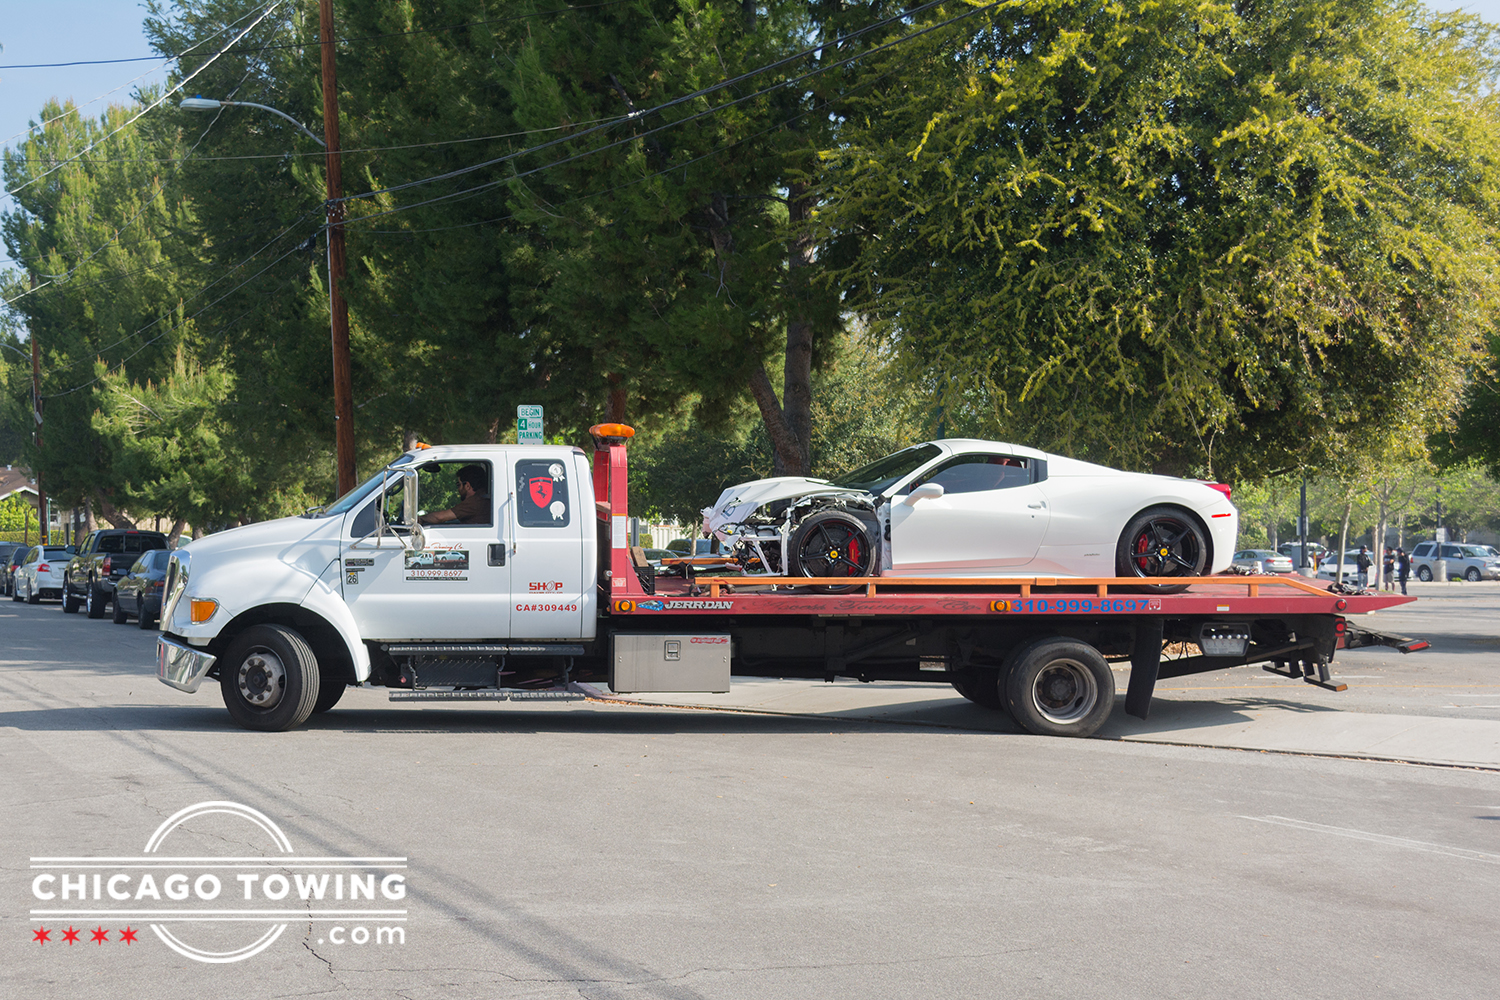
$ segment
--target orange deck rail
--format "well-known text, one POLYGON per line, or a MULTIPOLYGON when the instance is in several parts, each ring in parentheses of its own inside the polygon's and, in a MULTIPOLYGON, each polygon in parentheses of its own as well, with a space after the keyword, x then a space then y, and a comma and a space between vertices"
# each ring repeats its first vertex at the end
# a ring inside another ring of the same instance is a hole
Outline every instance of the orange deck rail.
POLYGON ((1136 577, 1083 578, 1063 577, 953 577, 766 577, 754 576, 696 577, 693 584, 709 586, 711 598, 719 598, 722 587, 799 586, 864 586, 866 596, 876 596, 878 587, 892 588, 991 587, 1018 588, 1021 598, 1029 598, 1034 588, 1094 588, 1098 598, 1109 596, 1110 587, 1138 588, 1156 585, 1195 585, 1202 584, 1246 586, 1250 597, 1258 596, 1262 586, 1280 586, 1326 596, 1328 589, 1294 577, 1275 575, 1233 575, 1199 577, 1142 578, 1136 577))

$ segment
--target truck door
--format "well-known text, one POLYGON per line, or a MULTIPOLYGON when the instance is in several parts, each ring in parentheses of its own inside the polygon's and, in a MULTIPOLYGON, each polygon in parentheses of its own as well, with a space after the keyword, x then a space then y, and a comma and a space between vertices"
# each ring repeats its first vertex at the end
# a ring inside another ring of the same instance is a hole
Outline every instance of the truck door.
POLYGON ((510 635, 517 639, 561 639, 585 637, 584 621, 593 611, 593 567, 584 567, 583 532, 593 530, 593 512, 578 506, 585 494, 579 463, 568 453, 548 455, 518 448, 508 453, 510 469, 508 496, 502 498, 512 544, 510 555, 512 598, 510 605, 510 635))
POLYGON ((511 570, 506 554, 503 512, 496 498, 496 472, 501 473, 500 486, 505 489, 503 452, 499 461, 450 460, 424 462, 419 469, 419 501, 426 511, 461 509, 464 518, 423 526, 425 543, 417 549, 410 530, 400 523, 404 489, 403 480, 394 477, 387 491, 347 516, 341 580, 345 599, 365 639, 505 639, 510 633, 511 570), (459 476, 474 478, 476 468, 485 488, 474 492, 479 501, 465 500, 459 476), (375 537, 375 504, 384 502, 389 531, 385 537, 375 537))

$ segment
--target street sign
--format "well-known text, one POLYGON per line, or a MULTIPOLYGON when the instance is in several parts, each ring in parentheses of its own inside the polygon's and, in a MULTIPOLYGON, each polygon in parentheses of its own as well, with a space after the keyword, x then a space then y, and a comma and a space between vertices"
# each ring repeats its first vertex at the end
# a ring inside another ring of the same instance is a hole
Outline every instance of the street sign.
POLYGON ((543 407, 539 405, 523 405, 517 406, 517 441, 521 444, 544 444, 543 425, 543 407))

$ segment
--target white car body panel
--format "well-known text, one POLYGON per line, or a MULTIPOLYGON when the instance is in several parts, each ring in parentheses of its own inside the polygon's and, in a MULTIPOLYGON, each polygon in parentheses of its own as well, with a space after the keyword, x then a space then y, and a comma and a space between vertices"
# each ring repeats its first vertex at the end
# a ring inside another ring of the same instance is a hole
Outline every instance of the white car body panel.
MULTIPOLYGON (((1116 576, 1116 548, 1126 527, 1137 514, 1153 506, 1172 506, 1193 512, 1205 530, 1211 553, 1205 573, 1223 572, 1232 561, 1238 529, 1238 512, 1223 492, 1199 481, 1122 471, 1013 444, 973 439, 951 439, 930 442, 940 453, 877 497, 881 522, 889 525, 890 543, 883 547, 882 572, 896 576, 973 576, 1027 574, 1085 577, 1116 576), (1046 462, 1046 475, 1040 482, 905 502, 910 486, 950 459, 967 454, 993 454, 1046 462)), ((736 485, 723 491, 714 507, 705 510, 705 531, 730 542, 722 528, 742 522, 761 505, 781 500, 852 492, 820 478, 781 477, 736 485)))

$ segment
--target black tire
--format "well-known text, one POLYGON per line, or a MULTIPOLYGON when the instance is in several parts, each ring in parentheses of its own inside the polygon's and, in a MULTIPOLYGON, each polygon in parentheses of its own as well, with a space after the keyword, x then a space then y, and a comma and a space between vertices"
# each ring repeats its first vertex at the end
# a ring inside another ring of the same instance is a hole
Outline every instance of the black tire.
POLYGON ((113 603, 113 609, 111 619, 113 624, 122 625, 128 623, 128 617, 122 608, 118 593, 116 593, 113 603))
POLYGON ((1416 573, 1417 579, 1422 582, 1431 582, 1433 579, 1433 573, 1429 566, 1420 566, 1416 573))
MULTIPOLYGON (((827 510, 810 516, 799 525, 793 535, 790 547, 788 575, 812 578, 863 577, 872 575, 875 549, 862 522, 843 511, 827 510)), ((847 592, 858 585, 818 587, 821 591, 829 593, 847 592)))
MULTIPOLYGON (((1203 575, 1207 568, 1208 546, 1204 531, 1194 517, 1177 508, 1158 506, 1141 511, 1128 523, 1117 544, 1116 572, 1119 577, 1157 578, 1166 577, 1194 577, 1203 575)), ((1151 587, 1152 592, 1175 593, 1186 589, 1186 584, 1164 584, 1151 587)))
POLYGON ((23 601, 23 598, 20 593, 18 586, 12 583, 10 587, 10 595, 13 602, 19 603, 23 601))
POLYGON ((1029 732, 1040 735, 1087 737, 1096 732, 1108 718, 1113 708, 1115 690, 1113 673, 1101 654, 1085 642, 1061 637, 1051 637, 1034 641, 1015 651, 1002 681, 1006 707, 1016 722, 1029 732))
POLYGON ((1470 582, 1480 582, 1482 576, 1479 570, 1475 567, 1470 567, 1465 571, 1464 579, 1470 582))
POLYGON ((62 589, 62 610, 66 613, 70 614, 77 613, 80 606, 80 601, 73 595, 65 579, 62 589))
POLYGON ((312 714, 320 714, 330 711, 341 699, 348 686, 345 680, 326 677, 321 680, 318 694, 312 710, 312 714))
POLYGON ((142 607, 137 616, 137 621, 138 627, 142 630, 152 630, 156 624, 155 617, 150 614, 142 607))
POLYGON ((85 608, 87 617, 91 619, 99 619, 103 617, 108 600, 95 582, 90 580, 85 597, 85 608))
POLYGON ((40 594, 36 592, 31 582, 28 582, 27 588, 26 603, 30 605, 38 605, 41 599, 40 594))
POLYGON ((233 640, 219 662, 221 693, 231 717, 244 728, 260 731, 286 731, 301 725, 311 714, 320 690, 319 668, 316 657, 304 639, 292 629, 277 625, 259 625, 248 628, 233 640))
POLYGON ((1004 703, 1000 688, 998 672, 993 670, 971 669, 952 681, 952 686, 961 696, 977 705, 990 710, 1004 710, 1004 703))

